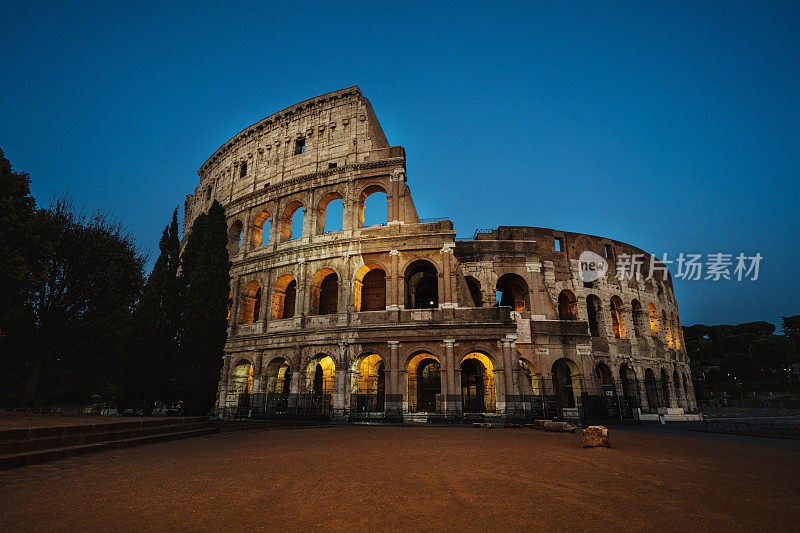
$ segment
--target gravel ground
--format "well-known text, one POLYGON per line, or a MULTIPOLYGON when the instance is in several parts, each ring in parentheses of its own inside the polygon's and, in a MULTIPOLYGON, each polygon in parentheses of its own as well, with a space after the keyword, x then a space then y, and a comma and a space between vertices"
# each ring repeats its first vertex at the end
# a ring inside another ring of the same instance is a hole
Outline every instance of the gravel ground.
POLYGON ((611 429, 612 449, 581 449, 579 435, 546 433, 520 429, 476 429, 460 427, 386 427, 346 426, 315 429, 266 430, 226 434, 99 453, 5 472, 0 474, 0 522, 4 531, 308 530, 363 531, 386 530, 555 530, 798 530, 800 493, 800 455, 796 450, 773 446, 611 429))

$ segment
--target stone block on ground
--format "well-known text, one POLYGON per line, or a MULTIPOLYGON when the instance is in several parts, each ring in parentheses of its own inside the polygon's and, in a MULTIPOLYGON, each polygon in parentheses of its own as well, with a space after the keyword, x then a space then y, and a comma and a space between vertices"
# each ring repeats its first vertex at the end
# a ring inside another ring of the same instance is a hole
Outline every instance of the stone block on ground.
POLYGON ((545 425, 551 421, 545 420, 535 420, 533 424, 534 428, 535 429, 539 430, 543 430, 545 429, 545 425))
POLYGON ((593 447, 611 447, 607 428, 603 426, 590 426, 583 430, 583 438, 582 440, 584 448, 593 447))
POLYGON ((554 432, 566 432, 575 433, 576 427, 566 422, 547 421, 544 425, 544 430, 554 432))

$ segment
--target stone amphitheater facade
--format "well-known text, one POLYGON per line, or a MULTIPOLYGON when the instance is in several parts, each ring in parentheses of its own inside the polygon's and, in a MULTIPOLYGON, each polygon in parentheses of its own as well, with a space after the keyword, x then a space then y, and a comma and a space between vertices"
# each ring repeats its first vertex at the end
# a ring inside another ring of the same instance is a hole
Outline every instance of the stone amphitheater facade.
POLYGON ((591 250, 613 262, 618 254, 645 254, 642 250, 613 239, 535 227, 505 227, 477 232, 472 239, 457 239, 450 219, 420 220, 408 186, 404 147, 390 146, 368 99, 354 86, 299 102, 244 129, 218 149, 199 169, 200 185, 185 199, 185 228, 216 199, 225 207, 229 228, 229 251, 232 263, 230 324, 219 388, 218 410, 276 413, 297 410, 324 412, 342 418, 393 416, 408 419, 464 415, 580 418, 682 416, 696 407, 672 283, 668 275, 620 280, 611 274, 590 284, 581 280, 578 255, 591 250), (386 210, 384 224, 365 226, 365 210, 377 197, 386 210))

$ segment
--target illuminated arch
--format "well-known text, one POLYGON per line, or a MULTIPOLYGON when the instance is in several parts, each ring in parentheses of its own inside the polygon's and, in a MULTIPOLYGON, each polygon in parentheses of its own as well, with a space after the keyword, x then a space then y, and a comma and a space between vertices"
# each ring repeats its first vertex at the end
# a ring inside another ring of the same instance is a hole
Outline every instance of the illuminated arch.
POLYGON ((496 285, 496 289, 500 294, 499 305, 509 307, 515 311, 523 311, 530 310, 530 306, 528 284, 522 276, 512 273, 508 273, 501 276, 498 280, 496 285))
POLYGON ((295 314, 296 294, 296 281, 294 277, 288 273, 279 277, 274 286, 272 300, 272 309, 271 318, 278 319, 292 318, 295 314))
POLYGON ((386 310, 386 276, 385 269, 380 265, 376 263, 366 263, 359 268, 355 273, 354 286, 354 304, 356 312, 367 311, 386 310))
POLYGON ((434 264, 428 260, 418 259, 409 264, 405 271, 405 309, 418 309, 437 308, 439 304, 438 285, 438 272, 434 264))
POLYGON ((561 408, 575 408, 581 393, 579 370, 575 362, 567 358, 560 358, 555 361, 551 368, 554 389, 557 401, 561 408))
POLYGON ((558 297, 558 304, 559 320, 578 320, 578 308, 577 299, 572 291, 568 290, 562 290, 558 297))
POLYGON ((520 392, 524 395, 532 395, 539 396, 541 393, 541 375, 536 369, 534 365, 526 358, 521 357, 518 359, 519 375, 518 381, 520 392))
POLYGON ((263 245, 269 244, 269 234, 271 217, 269 213, 265 211, 261 211, 256 216, 253 221, 251 233, 251 238, 252 248, 257 248, 263 245))
POLYGON ((494 412, 496 408, 494 367, 492 360, 485 354, 481 352, 471 352, 460 360, 462 396, 462 411, 467 412, 494 412))
POLYGON ((255 280, 247 284, 241 294, 240 313, 240 324, 251 324, 258 321, 260 312, 262 293, 261 285, 255 280))
POLYGON ((338 312, 338 302, 339 280, 338 276, 333 269, 325 267, 318 270, 312 278, 309 290, 310 292, 311 314, 316 315, 321 315, 334 314, 338 312))
POLYGON ((333 358, 325 354, 319 354, 309 362, 306 368, 306 389, 312 396, 315 403, 331 404, 335 388, 335 364, 333 358))
MULTIPOLYGON (((336 200, 343 200, 342 195, 337 192, 330 192, 323 196, 318 205, 317 214, 317 234, 325 234, 326 223, 328 222, 327 213, 330 203, 336 200)), ((343 221, 343 207, 342 205, 341 216, 339 217, 340 225, 343 221)), ((340 230, 335 230, 334 232, 342 231, 340 230)))
POLYGON ((653 303, 648 304, 649 320, 651 336, 655 338, 658 338, 660 334, 659 320, 658 315, 656 308, 653 303))
POLYGON ((411 358, 407 366, 407 396, 408 412, 437 412, 437 396, 442 394, 439 358, 430 353, 421 352, 411 358))
POLYGON ((634 298, 631 303, 631 309, 633 321, 634 333, 637 339, 640 339, 644 337, 645 326, 643 321, 644 319, 644 314, 640 301, 634 298))
POLYGON ((248 394, 252 393, 253 381, 253 364, 248 360, 242 358, 234 367, 231 373, 231 382, 230 384, 229 393, 233 393, 238 403, 238 394, 248 394))
POLYGON ((385 366, 382 358, 379 354, 373 353, 368 355, 364 355, 355 360, 352 366, 351 380, 351 390, 356 391, 355 401, 351 400, 351 409, 355 409, 357 413, 366 412, 379 412, 384 410, 385 402, 385 366))
POLYGON ((623 311, 623 303, 620 297, 615 295, 610 299, 610 307, 612 323, 612 327, 615 338, 623 339, 627 337, 625 326, 623 311))

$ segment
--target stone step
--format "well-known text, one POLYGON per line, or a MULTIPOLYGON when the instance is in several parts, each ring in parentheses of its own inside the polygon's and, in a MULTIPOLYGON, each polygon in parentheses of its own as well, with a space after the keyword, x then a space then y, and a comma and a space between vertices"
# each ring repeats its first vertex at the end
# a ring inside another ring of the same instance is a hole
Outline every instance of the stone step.
POLYGON ((205 420, 200 422, 186 421, 179 423, 164 425, 152 425, 144 427, 127 427, 111 426, 105 431, 95 431, 18 440, 0 441, 0 455, 6 455, 46 449, 53 449, 74 446, 107 442, 159 434, 180 432, 211 427, 212 423, 205 420))
POLYGON ((113 421, 100 423, 42 427, 11 429, 0 430, 0 442, 8 441, 29 440, 41 438, 95 433, 115 430, 151 427, 163 427, 182 424, 207 421, 207 417, 176 417, 174 418, 163 418, 127 421, 113 421))
POLYGON ((49 449, 45 449, 4 455, 0 456, 0 470, 4 470, 61 459, 69 457, 102 451, 129 447, 144 444, 198 437, 218 433, 219 427, 210 423, 207 427, 198 428, 185 431, 161 433, 153 435, 141 436, 110 441, 49 449))

